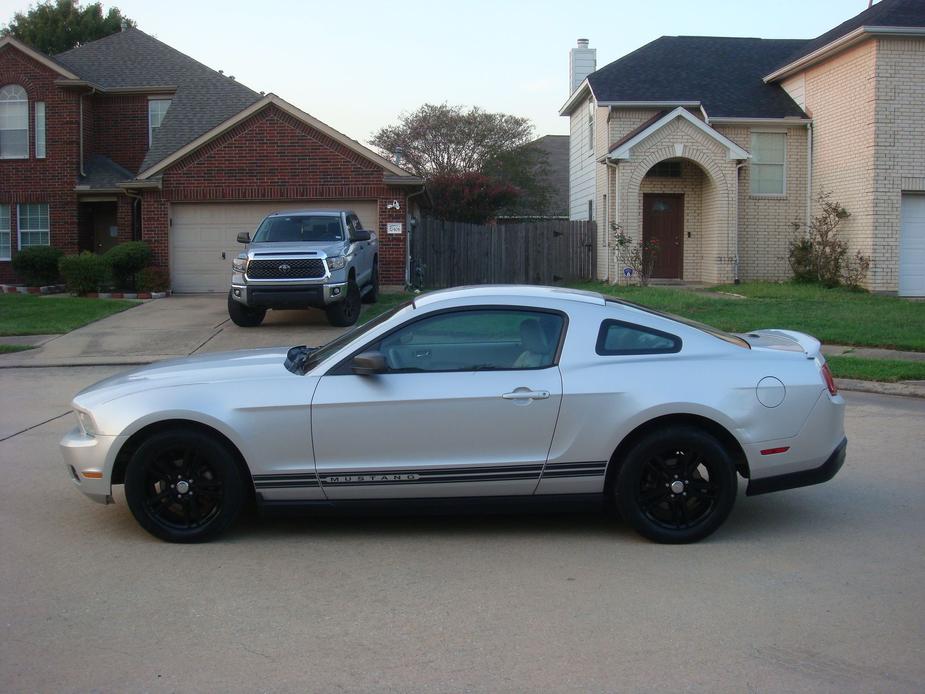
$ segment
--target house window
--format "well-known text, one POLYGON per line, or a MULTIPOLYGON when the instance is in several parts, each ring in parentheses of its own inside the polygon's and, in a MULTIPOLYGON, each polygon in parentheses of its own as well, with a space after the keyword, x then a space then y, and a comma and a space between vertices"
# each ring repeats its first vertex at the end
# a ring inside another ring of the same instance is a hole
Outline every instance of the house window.
POLYGON ((11 260, 11 221, 10 217, 11 209, 10 205, 6 204, 0 204, 0 260, 11 260))
POLYGON ((155 131, 160 127, 167 112, 171 104, 171 99, 152 99, 148 101, 149 107, 149 111, 148 115, 149 121, 149 146, 151 145, 155 131))
POLYGON ((17 212, 20 250, 32 246, 45 246, 50 245, 49 220, 49 207, 47 203, 40 204, 21 204, 17 206, 17 212))
POLYGON ((588 102, 588 136, 589 156, 594 156, 594 104, 593 100, 588 102))
POLYGON ((45 102, 35 102, 34 107, 35 137, 35 158, 46 158, 46 131, 45 102))
POLYGON ((775 133, 753 132, 752 137, 752 159, 750 167, 751 171, 751 193, 755 195, 784 195, 785 191, 786 133, 775 133))
POLYGON ((650 168, 645 175, 647 177, 672 178, 680 178, 682 174, 681 165, 681 161, 675 161, 668 160, 659 162, 650 168))
POLYGON ((28 103, 25 89, 18 85, 7 85, 0 88, 0 159, 28 159, 28 103))

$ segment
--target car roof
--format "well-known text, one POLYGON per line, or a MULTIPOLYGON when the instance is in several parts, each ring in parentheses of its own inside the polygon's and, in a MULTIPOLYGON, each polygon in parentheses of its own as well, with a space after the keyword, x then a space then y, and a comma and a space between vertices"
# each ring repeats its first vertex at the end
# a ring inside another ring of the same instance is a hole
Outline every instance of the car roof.
POLYGON ((285 210, 275 211, 269 214, 267 217, 299 215, 323 215, 327 216, 332 215, 349 214, 353 214, 352 210, 338 209, 294 209, 292 210, 285 210))
POLYGON ((563 301, 573 301, 587 304, 604 305, 606 301, 600 293, 561 287, 526 285, 479 285, 456 287, 433 291, 419 296, 414 299, 414 307, 422 307, 444 302, 461 299, 472 298, 484 299, 492 297, 506 300, 517 299, 545 299, 563 301))

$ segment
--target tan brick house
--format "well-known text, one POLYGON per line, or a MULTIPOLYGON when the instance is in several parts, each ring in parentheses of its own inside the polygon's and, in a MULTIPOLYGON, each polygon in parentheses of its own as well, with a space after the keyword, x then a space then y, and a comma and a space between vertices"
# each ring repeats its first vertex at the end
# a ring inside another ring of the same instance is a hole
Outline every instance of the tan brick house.
POLYGON ((624 275, 612 252, 612 229, 615 225, 634 238, 657 239, 662 248, 655 275, 667 279, 710 282, 788 278, 787 246, 794 233, 793 222, 807 223, 819 192, 828 191, 853 214, 842 226, 851 247, 873 258, 867 284, 871 290, 925 296, 925 3, 920 0, 883 0, 812 41, 709 37, 661 37, 597 71, 595 52, 584 39, 570 53, 570 97, 559 113, 570 118, 570 218, 598 221, 598 274, 601 279, 620 281, 624 275))
POLYGON ((173 290, 195 292, 228 292, 231 259, 239 250, 237 231, 252 231, 267 212, 292 208, 343 207, 355 210, 365 227, 378 230, 380 241, 380 275, 384 284, 401 285, 406 280, 407 232, 415 202, 424 181, 275 95, 258 93, 136 29, 129 29, 51 57, 40 53, 10 37, 0 38, 0 281, 16 281, 10 259, 29 245, 53 245, 71 254, 82 250, 101 252, 118 243, 137 238, 150 243, 157 264, 169 270, 173 290))

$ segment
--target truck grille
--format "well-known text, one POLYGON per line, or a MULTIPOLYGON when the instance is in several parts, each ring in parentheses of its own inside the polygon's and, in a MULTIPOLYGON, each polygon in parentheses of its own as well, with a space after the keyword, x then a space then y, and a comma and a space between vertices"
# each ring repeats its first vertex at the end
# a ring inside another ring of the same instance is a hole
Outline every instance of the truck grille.
POLYGON ((306 278, 313 279, 322 278, 326 272, 322 259, 291 259, 259 260, 255 259, 250 261, 247 267, 247 279, 301 279, 306 278))

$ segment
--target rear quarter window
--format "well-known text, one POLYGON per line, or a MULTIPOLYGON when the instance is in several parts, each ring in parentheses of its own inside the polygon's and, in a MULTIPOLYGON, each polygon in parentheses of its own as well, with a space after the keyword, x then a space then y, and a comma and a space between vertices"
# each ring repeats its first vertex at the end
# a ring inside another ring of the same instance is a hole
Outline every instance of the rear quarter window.
POLYGON ((616 320, 610 319, 602 322, 597 339, 596 350, 597 354, 606 356, 619 355, 669 354, 680 352, 682 345, 682 341, 680 337, 651 328, 616 320))

